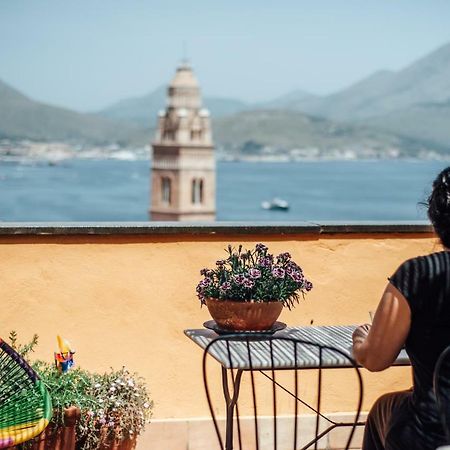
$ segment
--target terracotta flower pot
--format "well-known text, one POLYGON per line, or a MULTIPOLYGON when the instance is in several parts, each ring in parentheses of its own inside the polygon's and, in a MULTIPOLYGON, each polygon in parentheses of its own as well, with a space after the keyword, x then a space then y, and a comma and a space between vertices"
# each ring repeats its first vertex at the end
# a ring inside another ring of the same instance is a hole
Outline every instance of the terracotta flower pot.
MULTIPOLYGON (((64 410, 64 426, 54 428, 51 423, 44 432, 26 447, 30 450, 75 450, 80 448, 84 443, 83 439, 77 441, 76 434, 76 424, 80 417, 80 409, 76 407, 70 407, 64 410)), ((118 441, 113 439, 105 438, 105 443, 100 445, 99 450, 134 450, 136 446, 136 436, 118 441)), ((105 427, 101 432, 106 436, 107 429, 105 427)), ((9 450, 18 450, 23 447, 14 447, 9 450)))
MULTIPOLYGON (((134 450, 136 447, 137 441, 137 436, 131 437, 127 437, 123 439, 119 440, 114 438, 115 437, 108 436, 108 431, 109 431, 107 427, 101 427, 103 428, 99 431, 100 435, 101 442, 99 445, 98 450, 134 450)), ((85 444, 85 440, 83 438, 78 440, 76 447, 77 450, 82 448, 85 444)))
POLYGON ((136 438, 126 438, 126 439, 119 441, 113 441, 107 442, 103 445, 101 445, 99 450, 134 450, 136 446, 136 438))
POLYGON ((219 300, 212 298, 207 298, 206 303, 207 307, 212 317, 220 327, 227 330, 248 331, 260 331, 270 329, 278 318, 283 308, 283 304, 277 301, 269 302, 241 302, 229 300, 219 300))
MULTIPOLYGON (((79 419, 81 413, 79 408, 72 406, 64 410, 64 426, 56 427, 51 423, 44 431, 42 434, 26 444, 26 448, 30 450, 74 450, 76 445, 76 423, 79 419)), ((18 447, 14 447, 10 450, 17 450, 24 447, 20 446, 18 447)))

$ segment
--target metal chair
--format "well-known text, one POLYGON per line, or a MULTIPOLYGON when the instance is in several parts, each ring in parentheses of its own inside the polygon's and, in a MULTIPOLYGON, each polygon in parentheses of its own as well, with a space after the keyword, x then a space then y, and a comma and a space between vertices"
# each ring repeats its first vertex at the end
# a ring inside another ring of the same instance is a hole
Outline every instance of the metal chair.
POLYGON ((40 434, 48 424, 52 415, 52 403, 48 391, 38 376, 20 355, 0 338, 0 448, 6 448, 27 441, 40 434))
POLYGON ((212 341, 206 346, 203 357, 203 380, 210 412, 221 450, 243 449, 262 450, 268 448, 272 449, 295 450, 317 449, 329 432, 339 427, 348 427, 347 440, 339 447, 349 449, 356 426, 365 424, 359 420, 363 396, 363 387, 361 375, 357 364, 346 352, 331 346, 278 335, 268 336, 259 334, 236 334, 220 336, 212 341), (352 420, 345 422, 335 422, 321 412, 323 397, 323 368, 349 367, 356 376, 355 390, 345 395, 355 396, 355 406, 352 420), (212 390, 210 384, 212 365, 207 363, 211 358, 221 363, 222 385, 225 403, 225 430, 220 426, 216 416, 217 406, 217 390, 212 390), (317 369, 317 375, 312 373, 313 379, 317 380, 317 397, 312 406, 300 397, 300 389, 306 386, 299 381, 311 382, 311 377, 302 372, 306 369, 317 369), (313 414, 314 430, 306 433, 301 428, 300 409, 308 411, 313 414), (243 391, 244 379, 249 380, 247 392, 249 400, 240 408, 239 396, 243 391), (280 405, 280 396, 289 402, 290 414, 286 416, 286 402, 280 405), (250 419, 243 420, 240 409, 250 411, 250 419), (262 402, 258 400, 264 389, 270 390, 262 402))
MULTIPOLYGON (((450 346, 449 346, 443 350, 436 363, 433 376, 433 383, 434 391, 442 424, 443 424, 446 437, 446 444, 450 444, 450 346)), ((450 449, 450 446, 444 446, 439 449, 450 449)))

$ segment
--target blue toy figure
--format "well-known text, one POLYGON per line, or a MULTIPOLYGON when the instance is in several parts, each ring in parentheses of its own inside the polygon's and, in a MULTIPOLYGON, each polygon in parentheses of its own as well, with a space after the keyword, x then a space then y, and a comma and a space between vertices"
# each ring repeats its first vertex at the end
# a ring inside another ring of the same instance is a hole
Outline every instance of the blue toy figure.
POLYGON ((69 342, 58 335, 57 337, 60 353, 55 352, 54 355, 55 359, 55 363, 59 373, 64 373, 68 371, 74 364, 73 356, 75 351, 71 350, 69 342))

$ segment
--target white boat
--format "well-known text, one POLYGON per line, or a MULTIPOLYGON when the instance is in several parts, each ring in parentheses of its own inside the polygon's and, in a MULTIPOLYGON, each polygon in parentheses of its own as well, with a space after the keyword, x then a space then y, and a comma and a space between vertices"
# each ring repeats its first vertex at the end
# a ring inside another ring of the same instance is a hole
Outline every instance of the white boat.
POLYGON ((282 210, 286 211, 289 210, 289 206, 288 202, 279 198, 275 198, 270 201, 263 201, 260 206, 264 209, 269 210, 282 210))

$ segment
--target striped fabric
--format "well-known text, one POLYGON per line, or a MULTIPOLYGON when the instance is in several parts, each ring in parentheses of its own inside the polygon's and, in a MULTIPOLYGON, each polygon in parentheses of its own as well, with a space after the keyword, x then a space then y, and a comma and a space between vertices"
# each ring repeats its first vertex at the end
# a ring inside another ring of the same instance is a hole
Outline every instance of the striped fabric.
MULTIPOLYGON (((276 333, 273 340, 269 337, 256 337, 250 335, 242 335, 218 341, 209 348, 209 353, 225 368, 264 370, 272 367, 271 358, 274 362, 273 367, 277 369, 285 369, 300 368, 309 369, 321 367, 336 368, 352 367, 349 356, 351 356, 352 336, 355 325, 348 326, 321 326, 291 327, 276 333), (277 340, 276 337, 286 337, 308 342, 312 344, 301 343, 297 345, 297 351, 294 350, 294 344, 289 341, 277 340), (330 349, 323 349, 320 356, 321 346, 330 346, 330 349), (247 336, 249 340, 249 349, 247 345, 247 336)), ((218 336, 214 331, 205 329, 184 330, 186 335, 203 349, 218 336)), ((403 349, 394 365, 410 365, 409 359, 403 349)))

